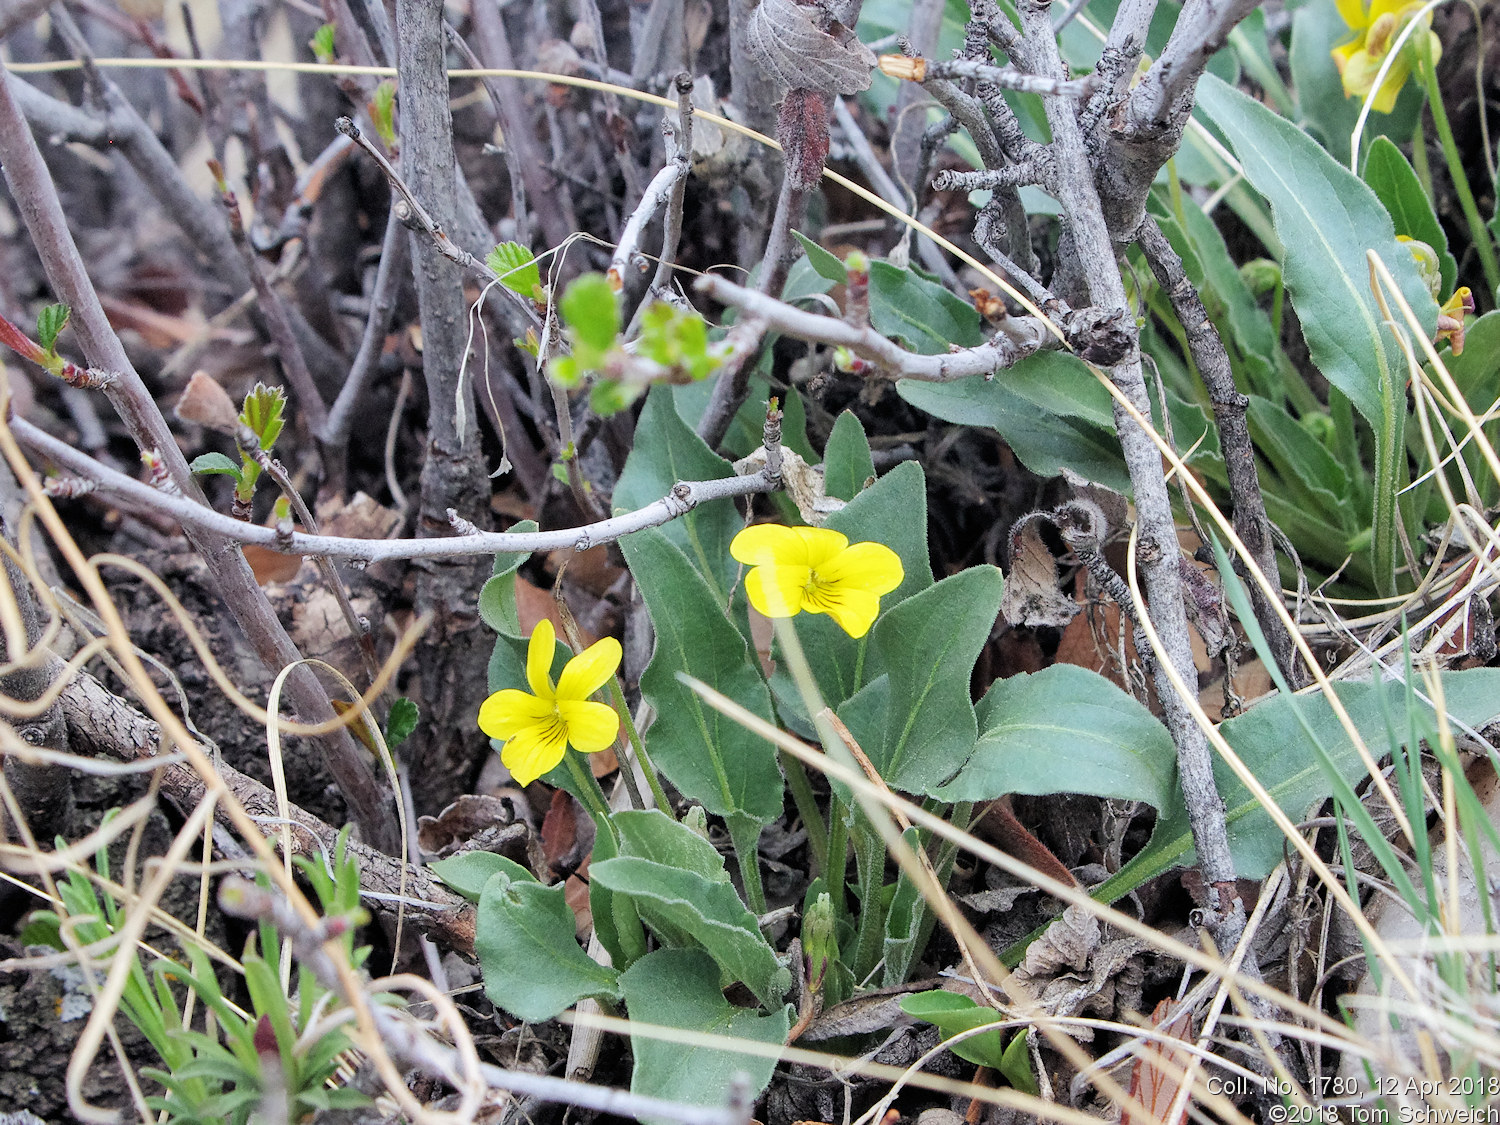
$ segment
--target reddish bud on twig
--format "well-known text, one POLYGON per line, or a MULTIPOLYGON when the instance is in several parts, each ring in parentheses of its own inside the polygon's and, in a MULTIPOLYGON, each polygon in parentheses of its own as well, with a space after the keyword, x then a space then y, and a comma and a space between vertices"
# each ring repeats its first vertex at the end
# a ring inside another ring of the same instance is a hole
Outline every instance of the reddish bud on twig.
POLYGON ((829 124, 830 109, 827 95, 819 91, 804 89, 791 89, 783 102, 778 119, 777 136, 785 155, 786 173, 794 187, 803 191, 811 190, 819 182, 830 147, 829 124))
POLYGON ((74 499, 93 492, 99 487, 99 482, 78 477, 50 477, 43 482, 43 491, 50 497, 56 499, 74 499))

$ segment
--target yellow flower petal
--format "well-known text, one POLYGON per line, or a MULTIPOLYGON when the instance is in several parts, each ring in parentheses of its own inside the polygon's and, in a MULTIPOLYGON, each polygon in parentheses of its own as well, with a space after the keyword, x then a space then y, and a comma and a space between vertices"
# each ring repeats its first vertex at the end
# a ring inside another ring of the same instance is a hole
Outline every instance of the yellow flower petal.
POLYGON ((809 590, 803 606, 809 613, 827 613, 850 637, 863 637, 869 630, 879 613, 879 597, 874 593, 847 584, 829 585, 816 584, 809 590))
POLYGON ((613 708, 597 702, 570 700, 561 700, 558 705, 558 711, 567 729, 567 739, 579 752, 592 753, 603 750, 613 744, 619 733, 620 720, 613 708))
POLYGON ((570 659, 559 680, 556 693, 558 701, 586 700, 609 680, 619 666, 622 656, 621 644, 610 636, 597 642, 582 653, 570 659))
POLYGON ((1362 0, 1336 0, 1337 9, 1345 24, 1352 30, 1358 31, 1367 25, 1367 18, 1362 0))
POLYGON ((786 618, 794 616, 804 608, 804 596, 811 578, 811 569, 805 565, 761 565, 750 571, 745 580, 745 588, 752 606, 763 615, 770 618, 786 618))
POLYGON ((804 543, 807 563, 812 570, 817 571, 828 562, 842 553, 848 546, 848 539, 843 534, 828 528, 798 527, 792 529, 804 543))
POLYGON ((508 768, 517 784, 523 787, 554 768, 562 761, 567 743, 567 727, 560 718, 555 717, 548 721, 531 725, 519 732, 506 743, 501 755, 503 764, 508 768))
POLYGON ((1420 0, 1371 0, 1366 17, 1366 27, 1370 28, 1383 17, 1388 15, 1396 17, 1413 14, 1422 7, 1420 0))
MULTIPOLYGON (((1330 53, 1342 78, 1346 72, 1349 61, 1355 54, 1362 52, 1362 37, 1333 48, 1330 53)), ((1346 81, 1345 86, 1346 97, 1356 96, 1349 91, 1346 81)))
POLYGON ((776 524, 759 524, 742 530, 731 543, 731 554, 737 561, 750 565, 807 565, 812 567, 846 547, 849 540, 840 533, 826 528, 789 527, 776 524))
POLYGON ((554 691, 550 678, 550 671, 555 654, 555 630, 550 620, 543 619, 536 626, 532 634, 528 648, 527 665, 527 678, 534 694, 539 698, 550 700, 554 697, 554 691))
POLYGON ((478 721, 481 730, 490 737, 502 740, 510 739, 524 728, 551 717, 553 713, 553 703, 516 689, 505 689, 489 696, 481 706, 478 721))
POLYGON ((904 569, 898 555, 887 546, 874 542, 863 542, 849 547, 827 562, 816 568, 817 584, 820 588, 830 585, 842 588, 847 587, 863 590, 878 596, 889 593, 899 587, 904 578, 904 569))

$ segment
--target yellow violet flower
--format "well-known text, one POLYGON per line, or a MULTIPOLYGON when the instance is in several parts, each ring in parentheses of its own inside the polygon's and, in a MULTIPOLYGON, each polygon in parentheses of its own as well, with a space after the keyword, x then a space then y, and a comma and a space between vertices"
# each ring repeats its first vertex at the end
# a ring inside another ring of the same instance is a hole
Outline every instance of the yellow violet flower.
POLYGON ((1457 289, 1450 298, 1439 309, 1435 342, 1449 341, 1453 356, 1460 356, 1464 351, 1466 328, 1465 317, 1475 314, 1475 305, 1471 290, 1466 285, 1457 289))
POLYGON ((850 545, 846 536, 832 529, 761 524, 742 530, 731 543, 731 555, 738 561, 753 567, 746 578, 746 590, 753 608, 769 618, 787 618, 802 612, 827 614, 852 637, 864 637, 878 615, 880 597, 898 588, 905 574, 897 553, 880 543, 867 542, 850 545))
POLYGON ((490 695, 480 708, 478 724, 485 734, 505 741, 501 758, 519 786, 526 786, 561 763, 568 745, 583 753, 595 753, 613 744, 619 732, 619 718, 613 708, 588 698, 607 682, 621 663, 622 649, 617 639, 604 638, 569 660, 555 687, 549 676, 555 650, 555 629, 549 620, 542 620, 534 629, 528 646, 527 677, 531 692, 508 688, 490 695))
MULTIPOLYGON (((1419 0, 1369 0, 1367 8, 1363 0, 1336 0, 1339 13, 1355 37, 1330 52, 1340 73, 1346 97, 1365 98, 1374 86, 1375 78, 1400 33, 1423 5, 1419 0)), ((1423 29, 1413 35, 1393 62, 1373 102, 1374 111, 1391 113, 1401 89, 1410 75, 1415 52, 1420 49, 1421 36, 1426 35, 1430 60, 1435 65, 1441 54, 1441 44, 1436 34, 1431 31, 1431 12, 1423 17, 1423 29)))

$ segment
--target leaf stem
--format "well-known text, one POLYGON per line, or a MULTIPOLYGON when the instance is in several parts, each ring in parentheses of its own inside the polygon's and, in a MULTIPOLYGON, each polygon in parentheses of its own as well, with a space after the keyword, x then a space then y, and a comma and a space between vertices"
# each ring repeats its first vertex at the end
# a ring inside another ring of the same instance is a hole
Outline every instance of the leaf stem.
POLYGON ((826 852, 828 859, 827 883, 837 917, 843 918, 847 916, 846 884, 849 809, 834 790, 831 794, 826 852))
POLYGON ((570 748, 565 751, 564 760, 578 790, 578 796, 591 812, 606 819, 610 816, 610 808, 606 797, 597 780, 577 752, 570 748))
MULTIPOLYGON (((662 787, 655 767, 647 753, 640 735, 627 706, 618 675, 612 676, 608 684, 612 703, 620 718, 632 751, 640 766, 650 788, 657 808, 670 815, 672 807, 662 787)), ((633 769, 629 763, 622 763, 622 775, 635 808, 645 808, 644 803, 635 780, 633 769)))
POLYGON ((884 912, 881 908, 881 895, 885 871, 886 851, 885 843, 861 813, 857 813, 853 836, 858 876, 858 896, 860 900, 860 916, 852 965, 856 981, 862 983, 879 962, 880 940, 884 932, 884 912))
POLYGON ((784 753, 780 755, 794 803, 803 822, 812 854, 814 876, 829 876, 828 830, 818 806, 817 801, 805 768, 800 761, 784 753))
POLYGON ((1419 35, 1417 48, 1419 64, 1417 69, 1427 90, 1429 106, 1449 170, 1450 176, 1471 235, 1474 248, 1479 257, 1492 302, 1500 292, 1500 265, 1497 261, 1493 242, 1480 214, 1458 151, 1442 97, 1431 55, 1427 37, 1419 35))
POLYGON ((758 843, 763 826, 757 821, 742 814, 731 813, 725 818, 739 866, 747 903, 751 911, 758 916, 768 912, 759 870, 758 843))

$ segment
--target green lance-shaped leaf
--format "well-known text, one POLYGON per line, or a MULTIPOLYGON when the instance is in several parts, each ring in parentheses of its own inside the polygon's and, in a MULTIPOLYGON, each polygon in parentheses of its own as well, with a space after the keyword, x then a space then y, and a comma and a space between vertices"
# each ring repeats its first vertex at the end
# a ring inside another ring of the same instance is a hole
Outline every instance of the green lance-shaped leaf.
POLYGON ((1285 248, 1284 277, 1313 360, 1323 375, 1346 396, 1374 430, 1376 443, 1373 563, 1377 587, 1384 593, 1394 589, 1396 498, 1404 474, 1405 366, 1401 352, 1374 299, 1367 252, 1373 250, 1390 270, 1427 334, 1434 331, 1437 308, 1408 250, 1396 241, 1391 218, 1373 191, 1291 123, 1214 77, 1205 75, 1198 88, 1198 104, 1224 132, 1240 159, 1246 179, 1271 203, 1276 230, 1285 248))
MULTIPOLYGON (((922 354, 939 354, 947 351, 950 344, 968 347, 984 342, 979 317, 973 305, 952 294, 948 289, 909 267, 899 267, 886 260, 869 261, 869 309, 871 325, 883 335, 894 338, 907 348, 922 354)), ((793 232, 806 252, 809 265, 820 277, 838 284, 846 283, 849 274, 845 264, 817 243, 798 232, 793 232)))
MULTIPOLYGON (((515 575, 519 568, 530 556, 530 552, 497 553, 493 567, 493 574, 481 589, 478 605, 479 614, 483 622, 498 633, 515 637, 521 634, 515 590, 515 575)), ((539 530, 535 520, 523 520, 511 526, 508 531, 514 533, 530 533, 539 530)))
MULTIPOLYGON (((679 480, 704 480, 733 477, 733 465, 713 452, 682 419, 675 408, 671 388, 660 386, 651 389, 636 426, 634 445, 612 496, 615 513, 637 510, 663 498, 679 480)), ((702 505, 663 526, 660 532, 683 551, 713 590, 720 605, 726 604, 739 568, 729 552, 733 536, 743 527, 743 520, 732 501, 725 500, 702 505)))
POLYGON ((828 495, 847 501, 852 500, 875 475, 869 443, 859 419, 851 412, 845 409, 836 421, 825 448, 825 490, 828 495))
POLYGON ((722 856, 710 842, 691 828, 657 809, 639 811, 627 810, 614 813, 610 819, 621 836, 620 854, 641 858, 695 873, 713 882, 729 883, 729 878, 722 856))
MULTIPOLYGON (((1325 696, 1291 697, 1279 695, 1222 724, 1219 731, 1288 817, 1297 823, 1332 794, 1332 783, 1312 750, 1308 729, 1319 739, 1337 773, 1352 785, 1367 774, 1362 762, 1325 696)), ((1231 852, 1241 878, 1260 879, 1269 874, 1284 857, 1285 839, 1269 815, 1217 756, 1214 777, 1224 802, 1231 852)), ((1162 811, 1147 847, 1094 893, 1109 902, 1162 872, 1192 863, 1194 856, 1186 809, 1176 794, 1171 805, 1162 811)), ((1449 716, 1476 729, 1500 714, 1500 670, 1477 669, 1443 674, 1443 691, 1449 716)), ((1336 686, 1339 698, 1376 761, 1392 750, 1391 732, 1377 686, 1349 683, 1336 686)), ((1435 721, 1430 705, 1419 703, 1431 722, 1435 721)))
POLYGON ((508 241, 495 246, 487 256, 485 264, 499 276, 501 285, 527 298, 538 299, 541 293, 541 274, 534 255, 530 249, 519 243, 508 241))
MULTIPOLYGON (((718 971, 710 958, 695 950, 661 949, 642 959, 621 975, 620 984, 632 1021, 740 1039, 771 1047, 783 1044, 790 1027, 789 1008, 783 1007, 766 1016, 727 1003, 720 990, 718 971)), ((777 1060, 770 1054, 744 1054, 720 1048, 660 1040, 643 1034, 631 1036, 635 1062, 631 1083, 633 1093, 704 1106, 722 1107, 736 1075, 744 1075, 752 1101, 768 1085, 777 1060)), ((641 1119, 649 1125, 656 1125, 652 1118, 641 1119)))
MULTIPOLYGON (((932 990, 909 995, 900 1001, 900 1008, 905 1014, 937 1026, 944 1040, 960 1033, 998 1022, 1003 1018, 995 1009, 979 1005, 968 996, 943 990, 932 990)), ((1004 1060, 1004 1043, 1002 1029, 997 1029, 970 1037, 950 1046, 954 1054, 974 1064, 1000 1070, 1004 1060)), ((1024 1030, 1019 1035, 1024 1041, 1024 1030)))
POLYGON ((657 634, 656 650, 641 680, 642 693, 658 714, 647 736, 652 760, 684 795, 703 804, 709 812, 725 817, 739 813, 763 824, 781 815, 783 783, 772 745, 706 705, 676 677, 681 672, 689 673, 769 721, 773 721, 770 694, 756 665, 756 657, 740 632, 725 615, 718 598, 684 555, 660 530, 646 530, 626 537, 619 543, 644 598, 657 634))
POLYGON ((1021 674, 995 681, 976 708, 979 733, 973 756, 953 780, 935 790, 934 795, 948 802, 987 800, 1010 794, 1043 795, 1067 791, 1112 799, 1143 801, 1160 810, 1170 804, 1176 791, 1175 749, 1168 731, 1146 708, 1097 673, 1063 663, 1034 674, 1021 674))
POLYGON ((979 316, 973 305, 909 267, 901 268, 885 261, 871 261, 869 271, 870 324, 881 334, 895 338, 906 347, 921 354, 939 354, 947 352, 951 344, 969 348, 983 342, 979 316))
POLYGON ((1066 353, 1046 351, 1024 358, 994 380, 976 377, 944 383, 899 380, 896 389, 903 399, 935 417, 958 424, 989 427, 999 433, 1026 467, 1041 476, 1057 476, 1065 467, 1090 480, 1128 493, 1129 479, 1113 432, 1112 401, 1107 390, 1079 359, 1066 353))
POLYGON ((563 886, 545 887, 533 879, 502 870, 490 876, 480 897, 476 921, 475 951, 484 979, 487 996, 499 1006, 529 1023, 551 1019, 578 1001, 592 996, 618 1000, 617 971, 592 961, 577 943, 575 916, 565 901, 563 886))
POLYGON ((1379 136, 1372 141, 1365 160, 1364 179, 1385 207, 1391 217, 1396 235, 1412 238, 1428 245, 1438 254, 1440 265, 1440 298, 1453 293, 1457 275, 1457 263, 1449 250, 1447 236, 1415 171, 1402 153, 1388 137, 1379 136))
POLYGON ((590 866, 590 877, 616 896, 629 896, 643 921, 665 942, 673 946, 696 945, 708 953, 719 967, 719 988, 740 981, 768 1008, 779 1004, 791 978, 757 928, 755 916, 746 909, 731 884, 711 880, 699 874, 636 857, 620 856, 590 866))
POLYGON ((948 578, 883 614, 870 635, 887 674, 847 701, 837 712, 882 776, 892 786, 910 793, 925 793, 951 777, 965 764, 976 745, 977 725, 969 694, 970 675, 998 615, 1003 583, 998 568, 977 565, 948 578))
POLYGON ((535 880, 533 875, 520 865, 497 853, 480 850, 471 850, 429 863, 429 868, 452 890, 473 902, 479 902, 483 889, 493 875, 504 872, 514 880, 535 880))

